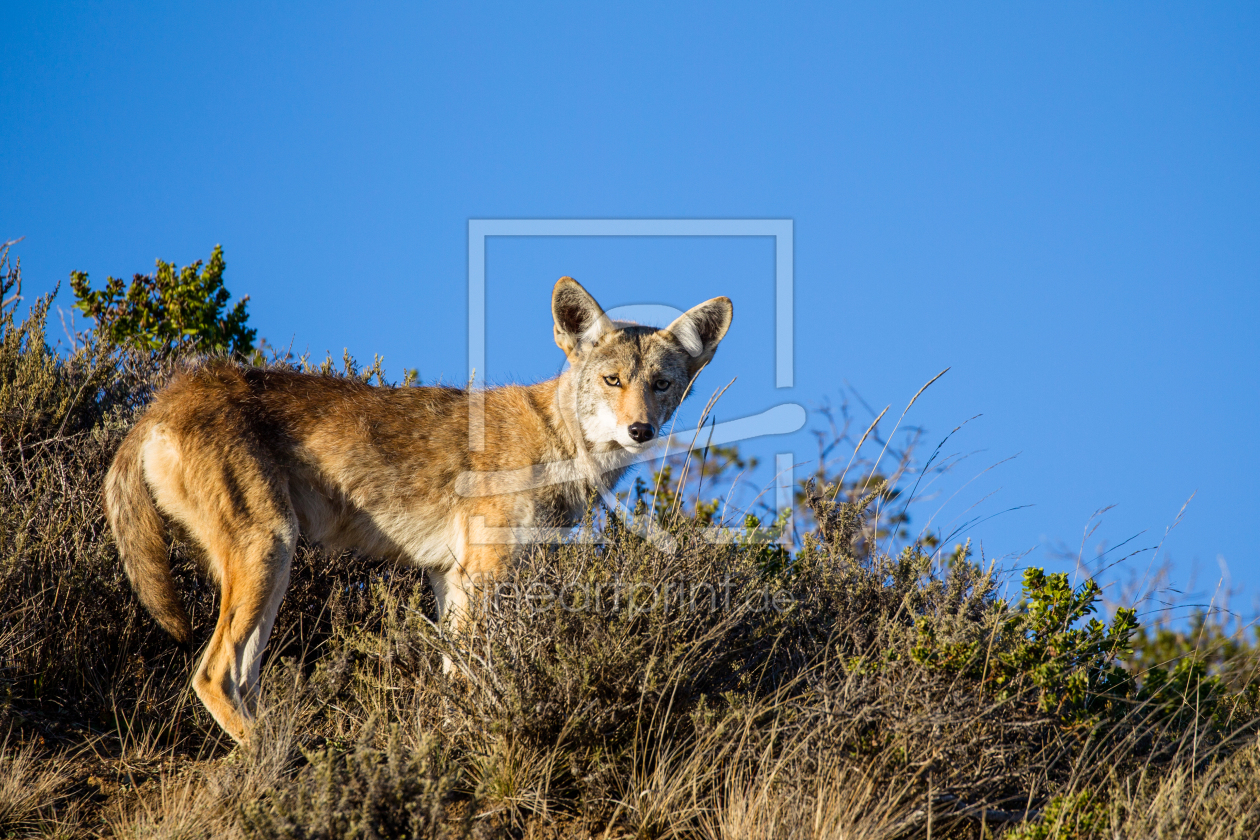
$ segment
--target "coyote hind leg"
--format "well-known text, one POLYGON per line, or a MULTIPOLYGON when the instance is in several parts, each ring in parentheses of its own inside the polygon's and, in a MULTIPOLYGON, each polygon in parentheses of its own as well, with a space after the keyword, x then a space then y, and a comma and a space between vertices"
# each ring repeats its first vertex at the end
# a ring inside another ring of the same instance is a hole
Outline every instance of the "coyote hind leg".
POLYGON ((250 723, 255 715, 259 686, 259 665, 289 580, 289 572, 298 530, 292 514, 266 528, 255 526, 247 531, 231 535, 229 544, 210 547, 212 560, 220 571, 221 599, 218 622, 193 679, 193 688, 216 721, 238 742, 248 741, 250 723))

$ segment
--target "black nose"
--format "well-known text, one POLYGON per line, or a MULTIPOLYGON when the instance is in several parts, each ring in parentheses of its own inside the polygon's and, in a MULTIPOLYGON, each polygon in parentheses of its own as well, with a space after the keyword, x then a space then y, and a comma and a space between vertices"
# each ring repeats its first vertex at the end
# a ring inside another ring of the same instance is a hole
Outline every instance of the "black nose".
POLYGON ((630 436, 635 442, 644 443, 651 440, 654 436, 654 429, 652 425, 645 423, 634 423, 629 425, 628 430, 630 436))

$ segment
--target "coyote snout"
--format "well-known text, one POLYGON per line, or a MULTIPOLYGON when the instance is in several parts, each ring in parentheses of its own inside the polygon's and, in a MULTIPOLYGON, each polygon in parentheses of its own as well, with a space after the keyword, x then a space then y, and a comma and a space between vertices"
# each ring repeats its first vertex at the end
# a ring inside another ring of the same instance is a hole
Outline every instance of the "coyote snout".
POLYGON ((629 425, 628 432, 632 440, 636 443, 646 443, 653 439, 655 432, 654 428, 650 423, 637 422, 629 425))
POLYGON ((476 393, 449 387, 372 387, 353 379, 211 362, 177 376, 157 397, 124 440, 105 480, 105 507, 127 573, 140 599, 169 634, 184 642, 192 630, 168 568, 166 522, 174 519, 204 550, 206 571, 221 585, 219 619, 193 679, 193 688, 219 724, 237 741, 246 741, 257 698, 260 660, 288 582, 290 563, 299 532, 326 545, 417 564, 427 570, 442 616, 460 619, 475 579, 502 571, 512 547, 470 538, 474 523, 501 529, 576 525, 595 490, 613 485, 668 421, 729 328, 733 305, 723 296, 698 305, 663 329, 613 322, 577 282, 565 276, 552 291, 553 334, 570 367, 556 379, 529 386, 507 386, 476 393), (460 493, 461 481, 468 475, 511 475, 520 472, 549 474, 554 480, 512 485, 491 493, 460 493), (481 424, 486 446, 470 450, 470 424, 481 424))

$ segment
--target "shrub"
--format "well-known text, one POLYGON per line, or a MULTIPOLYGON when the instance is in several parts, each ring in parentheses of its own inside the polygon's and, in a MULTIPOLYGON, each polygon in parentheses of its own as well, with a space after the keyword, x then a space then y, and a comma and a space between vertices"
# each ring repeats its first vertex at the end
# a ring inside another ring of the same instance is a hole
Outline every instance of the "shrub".
POLYGON ((1025 570, 1021 609, 1006 611, 1002 619, 994 622, 988 635, 963 641, 941 642, 933 619, 925 618, 918 622, 919 637, 911 655, 920 663, 967 675, 995 688, 996 696, 1003 700, 1031 684, 1037 688, 1039 706, 1071 722, 1094 721, 1102 714, 1115 713, 1121 708, 1112 702, 1129 696, 1135 681, 1121 665, 1120 658, 1131 651, 1130 640, 1137 626, 1134 610, 1119 608, 1109 626, 1093 618, 1081 627, 1077 623, 1096 610, 1101 588, 1090 579, 1074 591, 1065 572, 1048 575, 1036 567, 1025 570))
POLYGON ((366 726, 352 750, 342 752, 329 746, 308 755, 310 763, 287 787, 258 802, 246 803, 242 811, 245 836, 259 840, 348 840, 371 837, 417 840, 466 836, 467 825, 448 817, 447 808, 454 796, 457 769, 448 765, 435 738, 425 739, 417 750, 404 746, 396 727, 392 727, 383 747, 376 748, 374 727, 366 726))
POLYGON ((124 291, 124 280, 109 276, 103 290, 91 291, 87 273, 71 272, 71 287, 77 299, 76 307, 95 320, 97 334, 106 342, 148 350, 171 349, 251 355, 257 330, 246 327, 248 295, 225 311, 230 295, 223 283, 224 261, 221 246, 216 245, 203 271, 201 260, 179 269, 158 259, 154 275, 136 274, 124 291))

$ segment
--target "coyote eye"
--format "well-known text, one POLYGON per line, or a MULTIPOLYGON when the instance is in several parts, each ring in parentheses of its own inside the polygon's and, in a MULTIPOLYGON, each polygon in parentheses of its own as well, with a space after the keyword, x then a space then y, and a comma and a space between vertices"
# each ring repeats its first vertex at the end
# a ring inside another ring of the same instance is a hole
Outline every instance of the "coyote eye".
POLYGON ((620 381, 619 376, 615 375, 607 375, 603 377, 605 382, 610 386, 615 387, 620 387, 620 381))
POLYGON ((666 391, 670 388, 672 383, 666 379, 658 379, 654 384, 655 390, 662 392, 666 391))

